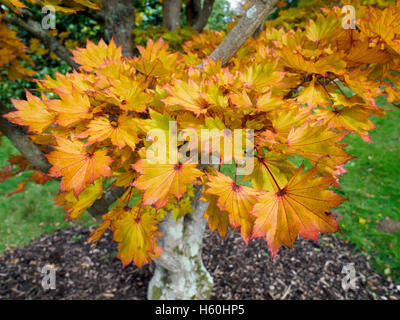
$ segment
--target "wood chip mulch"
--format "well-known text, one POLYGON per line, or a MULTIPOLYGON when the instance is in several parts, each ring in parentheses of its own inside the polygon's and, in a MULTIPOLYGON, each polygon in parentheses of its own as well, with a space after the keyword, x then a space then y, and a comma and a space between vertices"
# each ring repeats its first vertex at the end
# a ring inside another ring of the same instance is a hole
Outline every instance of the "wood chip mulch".
MULTIPOLYGON (((373 270, 366 258, 356 253, 351 245, 333 236, 323 235, 319 243, 299 238, 292 249, 283 248, 272 261, 267 255, 268 250, 264 241, 258 239, 245 246, 237 232, 229 232, 225 241, 215 234, 207 232, 203 253, 203 261, 215 280, 211 299, 386 299, 400 300, 400 286, 387 281, 373 270), (343 266, 352 262, 356 271, 356 289, 349 289, 345 291, 342 287, 342 280, 347 274, 342 272, 343 266)), ((141 270, 131 265, 122 269, 120 261, 116 256, 117 249, 109 231, 100 241, 93 251, 86 242, 91 230, 77 226, 67 229, 59 230, 37 239, 30 244, 4 253, 0 258, 0 299, 146 299, 146 289, 152 274, 153 266, 145 266, 141 270), (44 290, 41 285, 43 275, 40 271, 47 264, 52 264, 56 269, 56 290, 44 290)))

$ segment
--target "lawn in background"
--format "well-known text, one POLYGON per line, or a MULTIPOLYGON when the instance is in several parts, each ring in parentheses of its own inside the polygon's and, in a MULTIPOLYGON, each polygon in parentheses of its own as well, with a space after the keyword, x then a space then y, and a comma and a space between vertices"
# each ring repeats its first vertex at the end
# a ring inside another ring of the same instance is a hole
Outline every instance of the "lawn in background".
MULTIPOLYGON (((386 111, 387 117, 371 117, 372 121, 378 128, 369 132, 374 143, 366 143, 356 134, 349 135, 342 141, 349 145, 347 149, 349 153, 357 158, 344 165, 348 172, 341 177, 340 181, 342 188, 335 191, 348 199, 337 209, 344 217, 339 223, 342 232, 339 236, 347 239, 356 245, 356 248, 365 252, 372 256, 376 269, 390 277, 396 282, 400 282, 400 231, 396 234, 386 234, 377 230, 377 223, 386 217, 400 221, 400 110, 394 107, 392 111, 386 111)), ((392 107, 384 103, 384 99, 376 100, 380 106, 392 107)))
MULTIPOLYGON (((65 214, 61 208, 55 205, 53 199, 58 190, 58 182, 54 181, 43 186, 30 183, 24 192, 7 197, 6 194, 14 191, 18 184, 22 182, 30 174, 24 173, 20 176, 12 178, 0 184, 0 252, 8 247, 12 248, 26 243, 42 234, 51 232, 60 228, 67 228, 73 224, 69 221, 65 221, 64 216, 65 214)), ((2 137, 2 142, 0 148, 0 167, 8 165, 7 161, 10 155, 19 153, 11 144, 7 138, 2 137)), ((86 212, 82 218, 77 221, 77 223, 88 226, 96 222, 86 212)))

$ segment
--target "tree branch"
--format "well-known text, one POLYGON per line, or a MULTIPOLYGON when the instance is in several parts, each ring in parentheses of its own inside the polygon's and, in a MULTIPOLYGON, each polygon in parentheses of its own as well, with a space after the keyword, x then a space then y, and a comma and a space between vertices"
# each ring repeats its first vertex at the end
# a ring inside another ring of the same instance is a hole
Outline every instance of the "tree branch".
POLYGON ((116 187, 103 194, 101 198, 95 201, 90 208, 86 210, 95 218, 99 221, 101 220, 101 216, 107 212, 110 205, 115 202, 118 198, 122 196, 125 190, 123 187, 116 187))
POLYGON ((27 22, 19 18, 10 16, 2 17, 2 20, 8 23, 16 25, 26 30, 35 37, 40 39, 45 45, 48 48, 56 54, 60 58, 67 62, 73 69, 78 69, 79 65, 72 60, 72 53, 58 42, 57 38, 51 35, 44 29, 42 27, 40 23, 29 18, 28 17, 27 22))
POLYGON ((224 66, 236 53, 241 47, 254 33, 259 25, 263 23, 276 4, 278 0, 255 0, 237 24, 214 51, 209 57, 216 61, 221 60, 224 66))
POLYGON ((8 137, 13 144, 26 158, 35 168, 44 173, 48 173, 51 167, 51 165, 45 157, 41 151, 23 131, 18 126, 13 124, 3 117, 3 115, 11 111, 7 107, 0 103, 0 130, 4 135, 8 137))

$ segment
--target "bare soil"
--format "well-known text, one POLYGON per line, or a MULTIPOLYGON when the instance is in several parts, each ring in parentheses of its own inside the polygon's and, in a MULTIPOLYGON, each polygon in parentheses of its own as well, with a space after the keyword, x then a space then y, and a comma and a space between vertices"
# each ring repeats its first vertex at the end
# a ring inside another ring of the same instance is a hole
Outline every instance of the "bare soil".
MULTIPOLYGON (((266 243, 260 239, 252 241, 248 246, 244 245, 239 233, 231 231, 224 240, 214 233, 207 232, 204 243, 203 254, 204 263, 214 278, 214 287, 211 299, 218 299, 385 299, 400 300, 400 286, 387 281, 374 271, 365 257, 356 253, 350 244, 331 235, 323 235, 318 243, 300 238, 296 243, 293 249, 283 248, 272 261, 268 256, 266 243), (356 289, 343 290, 342 279, 347 275, 341 271, 348 263, 353 263, 356 273, 356 289)), ((132 265, 122 268, 120 261, 116 256, 117 248, 109 231, 101 240, 94 250, 86 243, 91 230, 76 226, 71 228, 57 231, 37 239, 30 244, 12 251, 6 251, 0 258, 0 299, 146 299, 146 291, 154 266, 150 265, 139 269, 132 265), (56 270, 56 290, 46 290, 41 287, 42 276, 41 269, 47 264, 52 264, 56 270)))

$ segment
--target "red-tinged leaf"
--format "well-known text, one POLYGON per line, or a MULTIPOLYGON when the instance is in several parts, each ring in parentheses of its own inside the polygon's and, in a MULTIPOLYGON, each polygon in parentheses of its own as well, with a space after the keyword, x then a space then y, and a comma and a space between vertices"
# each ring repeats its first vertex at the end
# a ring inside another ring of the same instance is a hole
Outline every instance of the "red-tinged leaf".
POLYGON ((364 109, 362 106, 354 107, 343 107, 343 108, 334 110, 322 109, 315 110, 316 116, 317 114, 317 119, 321 119, 327 125, 337 129, 344 129, 353 131, 359 134, 362 139, 367 142, 372 142, 370 137, 368 131, 377 128, 368 118, 372 115, 369 111, 364 109))
POLYGON ((333 178, 323 177, 317 177, 317 171, 315 168, 303 173, 304 165, 302 165, 284 188, 276 192, 265 192, 258 197, 258 201, 251 212, 256 218, 252 238, 261 237, 265 239, 271 251, 271 256, 274 257, 279 250, 282 244, 291 247, 295 241, 298 234, 304 238, 311 239, 316 241, 320 232, 336 232, 338 229, 338 225, 333 215, 327 213, 329 209, 337 206, 346 199, 326 189, 334 183, 333 178))
POLYGON ((186 110, 190 111, 197 115, 206 113, 206 108, 208 104, 204 98, 200 95, 200 89, 198 84, 191 80, 187 83, 180 80, 176 80, 173 87, 167 87, 166 90, 170 95, 170 96, 162 100, 166 105, 171 106, 177 106, 181 107, 186 110))
POLYGON ((84 94, 79 93, 78 91, 73 89, 71 94, 66 94, 60 91, 56 91, 61 99, 51 100, 45 100, 47 107, 51 110, 57 113, 57 123, 62 126, 68 127, 84 119, 89 119, 93 116, 90 110, 90 102, 88 96, 84 94))
POLYGON ((121 149, 127 145, 134 149, 137 142, 139 142, 137 135, 138 134, 136 122, 131 116, 125 114, 120 116, 117 120, 110 121, 107 117, 100 117, 96 118, 90 122, 88 126, 88 130, 76 136, 78 138, 84 138, 89 137, 85 145, 90 145, 96 142, 100 142, 110 138, 112 144, 118 146, 119 149, 121 149))
POLYGON ((105 154, 108 152, 105 150, 98 150, 92 153, 89 153, 82 142, 78 141, 71 141, 65 138, 60 137, 56 137, 58 146, 54 147, 57 149, 46 156, 49 161, 53 166, 48 175, 55 177, 62 177, 60 188, 61 191, 69 191, 73 190, 76 197, 84 190, 87 184, 92 183, 97 179, 103 176, 108 177, 112 176, 112 172, 109 166, 113 160, 105 154))
POLYGON ((86 48, 79 48, 73 51, 73 60, 82 66, 83 69, 90 72, 95 70, 97 66, 98 67, 102 67, 106 65, 109 61, 120 61, 122 57, 122 51, 121 47, 116 47, 115 43, 112 39, 108 45, 101 39, 97 45, 89 40, 87 40, 86 48))
POLYGON ((233 228, 240 228, 243 240, 247 244, 250 238, 255 218, 248 213, 252 210, 254 204, 257 202, 256 199, 258 192, 254 189, 244 186, 237 185, 230 177, 226 176, 219 172, 218 171, 216 176, 208 175, 209 181, 207 184, 208 188, 205 192, 210 195, 214 195, 218 197, 217 205, 221 211, 227 211, 229 214, 229 221, 233 228))
POLYGON ((97 243, 102 236, 105 232, 110 226, 111 225, 111 221, 109 220, 105 220, 105 221, 99 224, 96 230, 93 231, 90 235, 89 240, 88 238, 88 243, 93 243, 94 248, 97 244, 97 243))
POLYGON ((143 204, 148 205, 155 205, 157 209, 164 207, 167 203, 170 196, 173 195, 178 198, 181 198, 186 191, 187 185, 195 183, 197 178, 204 174, 196 168, 197 164, 185 163, 187 164, 151 164, 145 159, 141 159, 133 165, 133 168, 142 175, 134 182, 134 186, 139 189, 145 191, 143 197, 143 204))
POLYGON ((292 128, 287 138, 286 143, 282 146, 284 151, 292 155, 297 154, 309 160, 312 164, 317 165, 322 168, 322 167, 332 169, 339 165, 341 165, 352 158, 342 147, 344 146, 338 143, 347 133, 339 133, 335 132, 323 125, 315 126, 313 127, 306 123, 301 127, 296 129, 292 128))
POLYGON ((17 193, 23 192, 25 190, 27 182, 22 182, 24 183, 19 183, 17 187, 16 189, 15 187, 15 190, 11 192, 6 194, 6 197, 9 197, 17 193))

